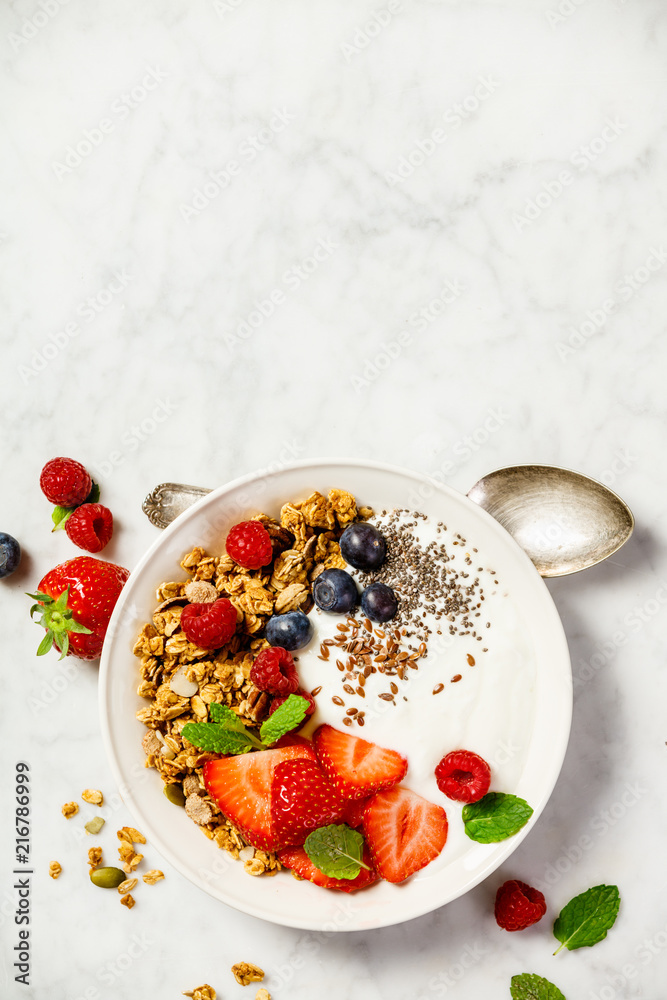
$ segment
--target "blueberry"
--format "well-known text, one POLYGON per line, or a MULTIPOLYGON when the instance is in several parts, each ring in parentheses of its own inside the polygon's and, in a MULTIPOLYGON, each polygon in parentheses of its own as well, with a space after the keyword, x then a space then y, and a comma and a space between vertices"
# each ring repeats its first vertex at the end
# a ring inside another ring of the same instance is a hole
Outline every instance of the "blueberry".
POLYGON ((326 569, 316 579, 312 588, 313 599, 318 607, 329 613, 342 614, 350 612, 358 602, 358 594, 356 585, 352 577, 346 571, 339 569, 326 569))
POLYGON ((312 637, 313 631, 313 625, 307 615, 300 611, 293 611, 270 618, 266 626, 266 638, 272 646, 279 646, 290 651, 301 648, 308 644, 312 637))
POLYGON ((21 550, 19 544, 14 537, 4 532, 0 532, 0 578, 8 576, 14 572, 18 566, 21 558, 21 550))
POLYGON ((365 615, 374 622, 387 622, 395 616, 398 606, 398 602, 395 592, 385 584, 378 581, 368 586, 361 595, 361 608, 365 615))
POLYGON ((380 531, 374 526, 368 523, 361 522, 352 524, 346 528, 340 539, 340 547, 341 553, 346 562, 358 570, 369 571, 374 570, 380 567, 386 558, 386 542, 380 531))

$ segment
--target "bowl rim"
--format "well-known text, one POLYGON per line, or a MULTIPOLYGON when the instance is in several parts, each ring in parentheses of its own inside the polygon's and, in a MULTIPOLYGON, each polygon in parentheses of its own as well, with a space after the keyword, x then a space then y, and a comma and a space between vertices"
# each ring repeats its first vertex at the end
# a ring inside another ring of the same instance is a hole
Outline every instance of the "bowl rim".
POLYGON ((317 459, 302 459, 283 464, 278 469, 260 470, 245 474, 219 486, 197 501, 162 530, 133 568, 111 617, 101 657, 99 679, 99 706, 102 736, 107 758, 121 798, 137 822, 147 830, 150 842, 175 869, 192 883, 214 898, 243 913, 283 926, 305 930, 348 931, 368 930, 402 923, 428 914, 467 893, 496 870, 515 850, 532 829, 548 802, 562 769, 571 729, 573 704, 570 655, 562 622, 547 586, 527 554, 498 521, 465 494, 422 473, 381 461, 332 457, 317 459), (390 906, 374 922, 342 925, 309 918, 306 913, 296 918, 276 913, 264 906, 240 904, 225 897, 203 878, 185 867, 184 862, 140 811, 116 757, 108 697, 114 642, 133 581, 151 560, 156 551, 186 522, 208 507, 216 505, 221 497, 249 483, 276 478, 290 471, 310 469, 321 471, 335 466, 374 470, 418 481, 430 489, 470 506, 493 531, 500 534, 533 579, 551 622, 550 640, 554 648, 554 660, 561 661, 569 686, 569 698, 562 704, 557 737, 551 747, 549 776, 538 799, 532 802, 533 814, 527 824, 516 834, 500 844, 492 845, 496 850, 488 862, 481 864, 465 886, 435 904, 415 908, 404 915, 392 914, 390 906))

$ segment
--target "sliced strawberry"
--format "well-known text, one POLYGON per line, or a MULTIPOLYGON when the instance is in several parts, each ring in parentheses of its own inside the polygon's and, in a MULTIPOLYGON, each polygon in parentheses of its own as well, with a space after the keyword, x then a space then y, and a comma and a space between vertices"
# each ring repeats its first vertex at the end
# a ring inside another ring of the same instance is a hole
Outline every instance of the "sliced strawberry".
POLYGON ((293 731, 291 731, 284 735, 277 741, 273 744, 273 748, 279 748, 291 746, 305 746, 312 749, 312 741, 304 737, 293 731))
POLYGON ((407 773, 408 761, 398 753, 336 729, 326 724, 317 729, 313 738, 317 755, 331 782, 345 799, 360 799, 399 783, 407 773))
POLYGON ((304 759, 294 759, 280 763, 275 767, 271 798, 271 811, 272 829, 276 840, 284 847, 303 844, 309 833, 323 826, 340 822, 342 810, 342 799, 327 779, 323 770, 318 762, 304 759))
POLYGON ((279 843, 274 836, 271 820, 271 792, 275 769, 283 761, 306 758, 316 760, 314 752, 311 748, 302 746, 291 746, 210 760, 204 766, 203 773, 206 789, 224 814, 242 833, 252 846, 264 850, 275 850, 279 843))
POLYGON ((446 815, 443 809, 404 787, 397 787, 378 793, 373 798, 364 811, 363 827, 375 866, 381 878, 394 883, 401 882, 424 867, 440 854, 446 842, 448 825, 446 815))
POLYGON ((337 879, 326 876, 314 865, 302 847, 291 847, 279 852, 278 856, 281 864, 290 869, 303 878, 308 880, 321 887, 338 890, 349 893, 366 887, 378 880, 378 875, 372 866, 372 861, 368 848, 364 847, 362 859, 372 870, 361 868, 359 874, 353 879, 337 879))
POLYGON ((361 799, 347 799, 343 800, 343 807, 341 821, 354 829, 362 825, 364 810, 373 797, 371 796, 361 799))

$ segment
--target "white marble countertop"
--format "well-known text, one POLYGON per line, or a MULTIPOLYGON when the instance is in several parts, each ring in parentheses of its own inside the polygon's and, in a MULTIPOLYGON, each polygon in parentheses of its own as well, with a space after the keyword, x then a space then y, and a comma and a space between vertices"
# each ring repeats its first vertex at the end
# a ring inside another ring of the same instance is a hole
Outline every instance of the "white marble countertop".
POLYGON ((508 998, 511 975, 525 971, 547 976, 572 1000, 662 996, 667 972, 667 903, 665 897, 665 667, 659 627, 667 597, 665 429, 666 167, 667 15, 661 0, 413 0, 214 0, 102 4, 99 0, 11 0, 0 13, 3 60, 0 258, 4 278, 1 526, 25 547, 22 568, 0 586, 4 621, 2 774, 11 795, 0 820, 3 897, 0 995, 76 1000, 169 998, 207 982, 226 1000, 256 995, 233 982, 229 966, 242 959, 262 965, 273 1000, 458 998, 508 998), (416 469, 465 491, 484 473, 507 464, 557 463, 603 480, 630 502, 638 523, 633 540, 607 564, 549 585, 569 637, 575 681, 574 728, 561 776, 543 818, 505 866, 462 899, 408 924, 365 933, 314 934, 276 927, 235 912, 200 892, 147 848, 167 877, 128 912, 90 890, 76 825, 61 818, 59 807, 86 787, 102 787, 110 805, 100 843, 114 856, 114 829, 131 820, 115 791, 99 733, 96 665, 33 656, 40 634, 29 622, 27 597, 46 570, 75 553, 64 533, 49 535, 49 509, 37 486, 40 468, 52 455, 76 456, 97 476, 118 527, 105 556, 131 568, 156 535, 139 508, 150 487, 166 479, 214 486, 252 470, 330 454, 373 458, 416 469), (33 794, 30 987, 15 983, 13 777, 18 760, 30 763, 33 794), (615 927, 598 946, 554 957, 549 922, 570 897, 599 882, 619 884, 624 904, 615 927), (541 924, 512 936, 496 927, 491 908, 498 883, 513 876, 545 887, 550 912, 541 924), (54 857, 65 869, 56 883, 46 873, 54 857))

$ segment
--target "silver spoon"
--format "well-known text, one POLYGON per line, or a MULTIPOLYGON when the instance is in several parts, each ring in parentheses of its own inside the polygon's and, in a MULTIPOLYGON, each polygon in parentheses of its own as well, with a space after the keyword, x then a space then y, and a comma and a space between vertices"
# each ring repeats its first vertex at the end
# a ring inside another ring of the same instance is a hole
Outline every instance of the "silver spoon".
MULTIPOLYGON (((542 577, 556 577, 574 573, 597 564, 612 555, 627 541, 633 531, 634 519, 630 509, 616 494, 600 483, 581 474, 552 466, 525 465, 496 470, 479 480, 468 493, 468 497, 492 515, 515 539, 526 552, 542 577)), ((155 487, 143 502, 142 508, 153 525, 162 529, 211 490, 199 487, 172 483, 164 483, 155 487)))

